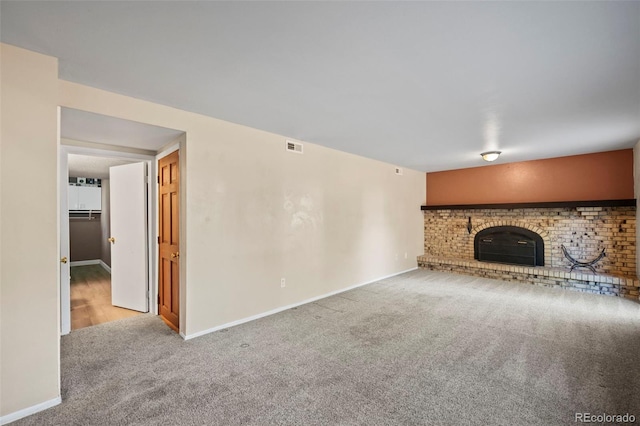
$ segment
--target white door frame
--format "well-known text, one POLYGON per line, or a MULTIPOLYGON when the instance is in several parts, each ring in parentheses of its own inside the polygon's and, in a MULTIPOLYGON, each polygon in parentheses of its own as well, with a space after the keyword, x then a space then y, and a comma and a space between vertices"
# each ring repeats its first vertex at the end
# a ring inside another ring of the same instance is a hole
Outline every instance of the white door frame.
MULTIPOLYGON (((60 257, 65 256, 69 259, 69 218, 67 194, 68 186, 68 154, 74 154, 114 158, 135 161, 143 161, 147 162, 148 177, 147 182, 147 223, 148 253, 155 253, 156 248, 154 242, 157 237, 156 218, 156 192, 153 185, 157 173, 156 156, 131 153, 101 149, 59 144, 59 185, 60 219, 59 227, 60 231, 60 257)), ((71 328, 70 303, 70 280, 60 278, 60 309, 61 335, 69 334, 71 328)), ((157 303, 152 303, 157 297, 157 259, 148 255, 148 278, 149 312, 157 315, 157 303)), ((60 269, 62 273, 68 273, 70 267, 68 263, 60 269)))

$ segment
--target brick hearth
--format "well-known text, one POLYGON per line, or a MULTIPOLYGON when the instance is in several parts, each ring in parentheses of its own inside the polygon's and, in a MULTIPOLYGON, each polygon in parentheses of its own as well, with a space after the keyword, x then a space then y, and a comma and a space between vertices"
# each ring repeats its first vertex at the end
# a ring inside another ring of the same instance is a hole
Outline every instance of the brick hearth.
POLYGON ((534 267, 509 265, 475 261, 465 261, 427 256, 418 256, 418 266, 430 270, 446 271, 470 275, 525 283, 549 287, 561 288, 593 293, 628 297, 635 299, 639 298, 640 283, 638 279, 602 274, 595 274, 589 271, 575 270, 569 273, 568 268, 534 267))

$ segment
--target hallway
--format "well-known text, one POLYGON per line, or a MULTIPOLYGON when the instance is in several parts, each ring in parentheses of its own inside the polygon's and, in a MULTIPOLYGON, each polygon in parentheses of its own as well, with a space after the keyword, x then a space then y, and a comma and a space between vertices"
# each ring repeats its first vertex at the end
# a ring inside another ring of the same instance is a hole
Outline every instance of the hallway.
POLYGON ((86 327, 116 320, 135 316, 141 314, 140 312, 113 306, 111 304, 111 282, 109 273, 99 265, 71 266, 71 331, 86 327))

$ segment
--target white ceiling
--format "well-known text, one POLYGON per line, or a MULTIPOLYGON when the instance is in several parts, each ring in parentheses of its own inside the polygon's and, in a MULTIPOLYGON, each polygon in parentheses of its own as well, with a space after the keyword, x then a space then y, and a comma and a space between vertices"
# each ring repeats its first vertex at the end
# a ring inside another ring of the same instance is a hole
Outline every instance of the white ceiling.
POLYGON ((112 158, 83 155, 73 154, 68 154, 68 169, 70 177, 84 177, 105 179, 109 179, 109 167, 127 164, 136 161, 130 160, 125 160, 112 158))
POLYGON ((354 2, 14 2, 0 1, 0 39, 5 42, 60 58, 60 78, 216 117, 422 171, 481 166, 480 151, 500 148, 504 153, 498 163, 628 148, 640 138, 640 2, 354 2))
POLYGON ((177 138, 184 132, 151 125, 68 108, 62 108, 60 129, 62 138, 141 149, 155 152, 177 138))

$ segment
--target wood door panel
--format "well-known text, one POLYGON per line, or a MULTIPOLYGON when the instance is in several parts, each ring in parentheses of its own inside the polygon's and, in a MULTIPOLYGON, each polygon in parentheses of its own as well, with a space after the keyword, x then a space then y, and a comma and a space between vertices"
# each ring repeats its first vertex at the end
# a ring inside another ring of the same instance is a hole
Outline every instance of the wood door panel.
POLYGON ((159 160, 158 164, 159 176, 159 265, 159 314, 168 325, 175 330, 179 331, 179 203, 179 155, 177 151, 159 160))
MULTIPOLYGON (((175 221, 171 221, 170 228, 170 235, 168 241, 173 245, 178 245, 179 226, 179 222, 175 221)), ((178 217, 178 206, 179 208, 178 200, 178 196, 177 192, 171 194, 170 199, 170 209, 172 217, 178 217)))
MULTIPOLYGON (((168 218, 170 219, 171 215, 170 194, 166 193, 161 194, 161 210, 163 218, 168 218)), ((161 243, 167 243, 171 244, 170 235, 171 237, 171 220, 165 220, 161 220, 162 227, 162 231, 160 237, 161 243)))
MULTIPOLYGON (((178 304, 179 298, 179 290, 178 286, 172 286, 171 291, 172 291, 171 298, 171 313, 177 316, 179 312, 179 308, 178 304)), ((178 275, 179 268, 178 263, 174 262, 171 269, 172 277, 172 282, 179 282, 179 273, 178 275)))
MULTIPOLYGON (((170 312, 170 307, 166 304, 171 302, 171 290, 170 286, 163 286, 161 293, 161 298, 160 303, 162 308, 166 310, 168 308, 170 312)), ((163 278, 168 277, 172 277, 171 266, 172 262, 167 259, 162 259, 163 267, 163 278)))

